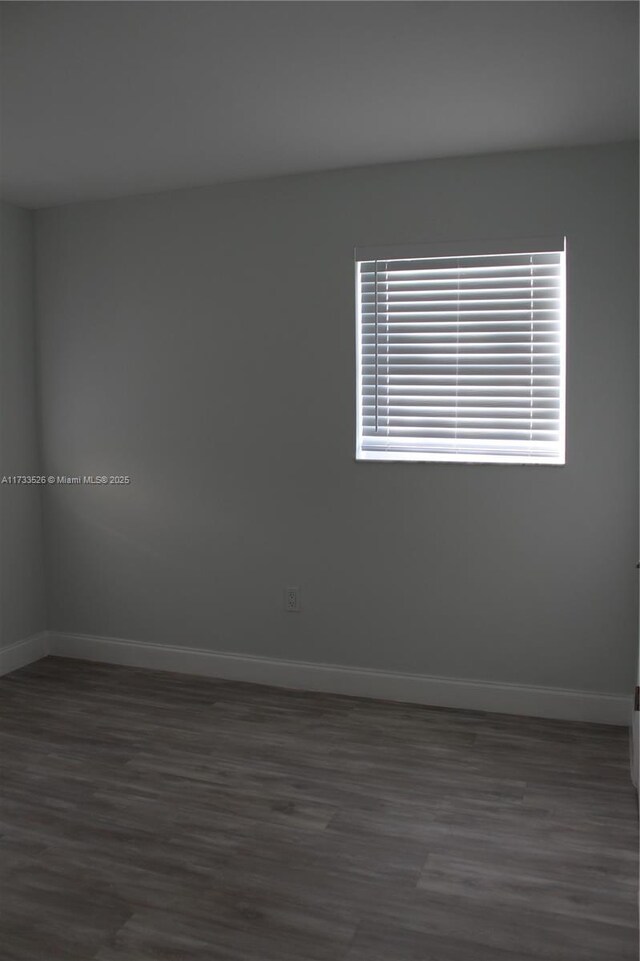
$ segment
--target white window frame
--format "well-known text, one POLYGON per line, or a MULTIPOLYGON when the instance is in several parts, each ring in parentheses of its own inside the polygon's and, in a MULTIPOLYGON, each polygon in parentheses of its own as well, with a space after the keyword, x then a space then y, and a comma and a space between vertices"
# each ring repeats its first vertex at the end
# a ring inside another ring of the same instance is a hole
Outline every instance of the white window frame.
POLYGON ((356 461, 390 461, 483 464, 516 464, 562 466, 566 464, 566 331, 567 321, 566 298, 567 248, 566 237, 549 237, 524 240, 455 242, 387 246, 383 247, 356 247, 354 251, 356 302, 356 461), (525 455, 521 453, 503 454, 489 451, 472 453, 465 451, 406 450, 398 449, 368 449, 363 445, 362 310, 360 267, 362 262, 404 260, 427 258, 452 258, 529 254, 561 251, 560 309, 559 374, 559 435, 557 455, 549 456, 525 455))

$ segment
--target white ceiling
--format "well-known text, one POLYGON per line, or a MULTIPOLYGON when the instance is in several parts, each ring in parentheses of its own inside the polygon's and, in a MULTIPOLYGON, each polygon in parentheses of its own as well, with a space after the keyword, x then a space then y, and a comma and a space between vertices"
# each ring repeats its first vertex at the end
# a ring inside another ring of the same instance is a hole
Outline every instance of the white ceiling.
POLYGON ((4 198, 29 207, 290 173, 441 156, 622 140, 638 137, 638 6, 636 2, 483 2, 2 2, 2 189, 4 198))

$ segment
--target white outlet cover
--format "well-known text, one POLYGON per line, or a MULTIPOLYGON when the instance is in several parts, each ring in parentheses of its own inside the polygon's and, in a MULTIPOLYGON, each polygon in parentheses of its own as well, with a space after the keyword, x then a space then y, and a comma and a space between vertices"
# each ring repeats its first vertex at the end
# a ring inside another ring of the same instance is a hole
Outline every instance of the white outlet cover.
POLYGON ((286 587, 284 593, 284 607, 286 612, 298 612, 300 609, 300 589, 297 587, 286 587))

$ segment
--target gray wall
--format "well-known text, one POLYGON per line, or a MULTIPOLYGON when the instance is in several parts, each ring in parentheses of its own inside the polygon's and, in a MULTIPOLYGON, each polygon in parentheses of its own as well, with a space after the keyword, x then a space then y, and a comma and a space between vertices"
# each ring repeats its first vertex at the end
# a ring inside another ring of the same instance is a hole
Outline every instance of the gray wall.
MULTIPOLYGON (((0 212, 0 475, 38 475, 40 468, 36 409, 35 366, 33 213, 2 203, 0 212)), ((45 627, 42 534, 42 501, 40 488, 10 485, 0 485, 0 646, 6 646, 42 631, 45 627)))
POLYGON ((633 144, 465 158, 295 177, 52 209, 38 213, 38 286, 46 469, 57 474, 130 474, 130 487, 47 488, 45 499, 50 551, 50 627, 58 630, 296 659, 610 692, 628 692, 633 685, 637 614, 635 561, 638 520, 637 152, 633 144), (354 245, 449 239, 528 237, 566 232, 569 248, 567 467, 360 463, 354 462, 354 245), (283 586, 301 587, 303 612, 293 616, 282 611, 283 586))

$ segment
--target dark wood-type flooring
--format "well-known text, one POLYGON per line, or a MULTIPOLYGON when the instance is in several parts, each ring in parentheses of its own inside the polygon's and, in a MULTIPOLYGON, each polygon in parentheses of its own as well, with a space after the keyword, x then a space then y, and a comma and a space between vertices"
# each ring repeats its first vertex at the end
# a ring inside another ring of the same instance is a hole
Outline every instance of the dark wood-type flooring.
POLYGON ((0 864, 2 872, 0 954, 2 961, 500 961, 631 961, 637 960, 637 823, 635 794, 629 781, 627 731, 617 728, 447 710, 277 689, 49 657, 0 680, 1 762, 0 864))

